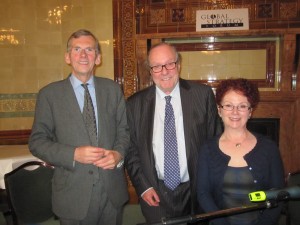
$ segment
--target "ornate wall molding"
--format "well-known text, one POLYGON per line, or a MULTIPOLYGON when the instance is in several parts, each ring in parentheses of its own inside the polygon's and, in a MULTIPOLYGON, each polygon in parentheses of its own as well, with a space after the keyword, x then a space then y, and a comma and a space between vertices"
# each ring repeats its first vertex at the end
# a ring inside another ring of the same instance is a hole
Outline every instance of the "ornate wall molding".
POLYGON ((29 94, 25 93, 27 94, 0 94, 0 118, 19 117, 32 117, 34 114, 36 99, 36 94, 29 94))
POLYGON ((130 0, 126 0, 122 1, 114 0, 113 2, 114 16, 114 35, 115 45, 114 49, 115 59, 115 79, 122 87, 126 98, 128 97, 137 91, 136 59, 135 44, 135 32, 136 34, 135 16, 136 12, 135 7, 135 2, 130 0))

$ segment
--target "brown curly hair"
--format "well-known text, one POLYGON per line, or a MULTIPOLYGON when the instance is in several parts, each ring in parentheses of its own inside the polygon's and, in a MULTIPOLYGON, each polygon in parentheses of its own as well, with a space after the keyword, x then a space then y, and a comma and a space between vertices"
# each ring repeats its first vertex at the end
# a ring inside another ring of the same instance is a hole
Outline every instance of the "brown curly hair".
POLYGON ((242 78, 237 78, 239 79, 229 79, 221 81, 216 90, 216 103, 221 106, 221 102, 226 93, 231 90, 235 91, 245 96, 253 109, 254 108, 256 107, 259 101, 259 92, 258 88, 256 84, 246 79, 242 78))

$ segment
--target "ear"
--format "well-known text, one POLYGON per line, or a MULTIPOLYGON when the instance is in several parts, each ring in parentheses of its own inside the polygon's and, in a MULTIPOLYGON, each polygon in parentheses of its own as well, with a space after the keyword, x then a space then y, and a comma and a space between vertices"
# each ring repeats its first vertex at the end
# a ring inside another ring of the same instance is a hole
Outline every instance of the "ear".
POLYGON ((220 117, 222 117, 221 114, 221 107, 219 106, 217 106, 218 110, 218 113, 220 117))
POLYGON ((177 67, 180 74, 181 71, 181 65, 180 61, 177 65, 177 67))
POLYGON ((65 54, 65 58, 64 56, 65 60, 65 61, 67 64, 71 64, 70 55, 67 51, 65 54))
POLYGON ((252 114, 252 107, 249 111, 248 119, 250 119, 252 114))
POLYGON ((101 56, 99 53, 96 57, 95 61, 95 65, 98 65, 96 66, 100 65, 101 61, 101 56))

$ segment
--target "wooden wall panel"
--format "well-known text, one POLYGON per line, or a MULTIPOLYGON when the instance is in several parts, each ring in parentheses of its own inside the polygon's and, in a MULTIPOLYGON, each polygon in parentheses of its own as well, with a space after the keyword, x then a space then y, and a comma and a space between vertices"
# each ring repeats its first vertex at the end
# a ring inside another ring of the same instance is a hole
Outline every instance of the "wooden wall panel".
POLYGON ((254 111, 253 116, 255 118, 280 118, 280 125, 279 140, 280 138, 279 146, 284 164, 286 174, 292 171, 300 170, 299 155, 300 157, 300 149, 295 141, 295 140, 299 139, 298 133, 293 132, 295 123, 298 123, 297 114, 298 116, 297 107, 299 100, 299 96, 287 94, 279 97, 279 93, 261 93, 261 100, 256 110, 254 111))
POLYGON ((249 25, 250 29, 265 29, 288 28, 292 28, 299 27, 300 23, 300 0, 291 0, 287 1, 283 0, 269 1, 252 0, 254 1, 243 1, 215 0, 213 1, 201 0, 136 0, 137 4, 136 17, 139 34, 153 33, 186 32, 192 32, 196 31, 196 10, 225 9, 249 8, 249 25))

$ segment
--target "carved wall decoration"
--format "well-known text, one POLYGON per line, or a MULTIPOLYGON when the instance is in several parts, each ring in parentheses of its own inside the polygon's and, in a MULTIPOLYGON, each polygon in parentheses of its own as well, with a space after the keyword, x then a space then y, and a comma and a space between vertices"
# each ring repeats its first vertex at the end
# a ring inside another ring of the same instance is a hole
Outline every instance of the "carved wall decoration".
POLYGON ((121 15, 116 22, 116 28, 114 28, 114 37, 117 41, 118 45, 116 47, 115 53, 121 56, 121 59, 115 61, 115 70, 122 71, 121 78, 119 74, 117 79, 118 83, 121 79, 122 83, 121 85, 123 89, 125 97, 129 96, 133 93, 137 91, 136 76, 136 67, 135 58, 136 54, 135 49, 135 31, 136 33, 135 20, 136 16, 135 3, 134 1, 127 0, 121 1, 113 1, 114 7, 112 8, 117 8, 120 10, 116 15, 121 15))
POLYGON ((152 9, 150 12, 150 18, 149 16, 150 24, 161 24, 166 22, 166 17, 165 13, 166 15, 165 9, 152 9))
POLYGON ((138 8, 142 7, 144 10, 143 17, 139 17, 137 22, 138 28, 140 34, 153 33, 176 32, 195 32, 195 10, 224 9, 230 9, 247 8, 249 9, 250 29, 280 28, 295 27, 300 25, 300 9, 298 0, 288 0, 290 1, 283 0, 263 2, 259 0, 247 1, 243 1, 237 0, 233 1, 225 0, 215 0, 209 1, 205 0, 167 1, 136 0, 138 3, 138 8))
POLYGON ((297 3, 291 2, 293 3, 289 2, 285 2, 287 3, 281 3, 280 6, 280 18, 288 19, 291 18, 296 18, 297 16, 297 3))
POLYGON ((185 13, 185 9, 181 8, 177 8, 175 9, 171 9, 172 13, 172 22, 185 22, 186 19, 184 18, 186 18, 185 13))
POLYGON ((258 10, 257 10, 258 12, 257 17, 260 18, 273 18, 274 11, 273 8, 273 4, 271 3, 265 3, 261 4, 258 4, 258 10))

